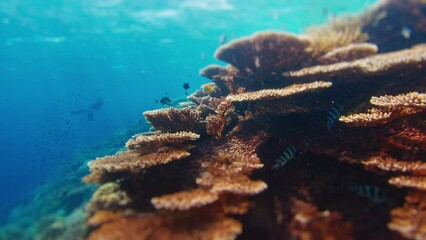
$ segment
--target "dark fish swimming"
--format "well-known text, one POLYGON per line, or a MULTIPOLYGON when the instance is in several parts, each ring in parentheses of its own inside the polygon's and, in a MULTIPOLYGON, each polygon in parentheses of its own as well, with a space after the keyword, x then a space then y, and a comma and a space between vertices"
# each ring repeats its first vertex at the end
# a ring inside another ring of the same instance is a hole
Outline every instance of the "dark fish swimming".
POLYGON ((168 97, 166 96, 162 98, 161 99, 159 102, 164 105, 171 105, 172 100, 168 97))
POLYGON ((357 196, 368 199, 375 204, 379 204, 383 203, 387 201, 387 195, 386 193, 381 187, 373 185, 357 185, 352 188, 352 189, 356 194, 357 196))
POLYGON ((226 34, 221 34, 219 37, 219 44, 222 45, 226 43, 227 42, 227 38, 226 34))
POLYGON ((335 104, 329 111, 327 114, 327 129, 330 130, 334 123, 340 116, 340 115, 343 110, 343 105, 341 104, 335 104))
POLYGON ((183 84, 183 88, 186 90, 190 89, 189 82, 187 82, 183 84))
POLYGON ((285 149, 281 155, 275 160, 276 164, 273 167, 273 169, 277 170, 285 165, 291 160, 295 158, 297 152, 297 148, 293 146, 289 146, 289 147, 285 149))

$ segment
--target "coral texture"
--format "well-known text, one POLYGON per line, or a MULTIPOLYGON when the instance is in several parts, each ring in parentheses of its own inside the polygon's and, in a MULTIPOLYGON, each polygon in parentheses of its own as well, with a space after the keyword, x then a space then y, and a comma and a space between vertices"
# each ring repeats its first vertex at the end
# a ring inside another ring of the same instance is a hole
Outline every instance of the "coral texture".
MULTIPOLYGON (((194 104, 182 109, 170 108, 144 112, 145 119, 158 131, 136 135, 126 143, 127 150, 89 162, 91 173, 84 180, 88 182, 114 182, 113 189, 105 198, 121 196, 125 202, 117 198, 110 204, 104 204, 102 195, 94 197, 88 223, 91 228, 87 239, 234 239, 238 236, 242 239, 394 239, 408 238, 424 239, 424 214, 426 183, 425 87, 426 47, 413 40, 413 45, 397 48, 390 52, 378 52, 384 40, 378 38, 383 29, 374 29, 373 25, 389 19, 381 10, 394 9, 396 0, 388 0, 359 16, 337 19, 325 25, 310 29, 303 36, 277 32, 262 32, 222 45, 214 56, 230 65, 224 66, 210 65, 200 71, 201 75, 213 80, 188 97, 194 104), (277 159, 292 159, 277 169, 277 159), (229 215, 239 215, 237 221, 229 215), (289 145, 295 150, 289 154, 289 145)), ((401 19, 412 19, 411 14, 424 14, 424 3, 411 0, 406 4, 412 9, 400 9, 401 19)))

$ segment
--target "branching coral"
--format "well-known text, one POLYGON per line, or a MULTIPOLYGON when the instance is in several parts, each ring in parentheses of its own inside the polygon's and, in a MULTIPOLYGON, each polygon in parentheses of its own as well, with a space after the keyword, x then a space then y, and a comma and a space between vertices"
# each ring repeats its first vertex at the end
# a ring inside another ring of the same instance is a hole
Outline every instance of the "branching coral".
POLYGON ((387 112, 382 110, 373 108, 374 109, 368 109, 369 113, 362 113, 354 114, 346 116, 342 116, 338 119, 349 126, 373 126, 386 123, 390 120, 392 116, 392 112, 387 112))
POLYGON ((297 94, 302 93, 313 91, 324 88, 328 88, 332 86, 332 82, 324 82, 319 81, 310 83, 302 84, 296 84, 280 89, 269 89, 252 92, 243 93, 235 95, 229 95, 226 99, 233 102, 254 101, 278 99, 297 94))
MULTIPOLYGON (((234 239, 240 233, 242 238, 290 239, 336 239, 371 238, 366 229, 374 229, 374 237, 385 238, 392 234, 386 226, 389 210, 400 204, 405 191, 386 186, 386 181, 398 187, 426 191, 426 168, 422 155, 425 149, 424 122, 425 97, 423 84, 426 64, 426 45, 379 55, 375 43, 367 44, 362 18, 350 18, 336 21, 327 26, 308 31, 308 37, 275 32, 263 32, 225 44, 217 50, 216 57, 230 64, 225 67, 211 65, 202 70, 200 74, 214 81, 187 98, 194 102, 194 108, 177 109, 171 108, 144 112, 145 117, 158 132, 133 136, 126 144, 127 150, 92 161, 88 165, 92 172, 85 180, 91 182, 117 181, 115 193, 125 193, 129 201, 122 205, 97 204, 88 221, 93 228, 88 239, 234 239), (374 206, 367 206, 368 199, 359 199, 350 190, 359 184, 366 184, 366 197, 376 193, 374 189, 389 189, 389 204, 379 211, 374 206), (337 124, 331 129, 327 129, 327 110, 340 103, 344 104, 346 113, 368 110, 370 104, 374 105, 368 112, 339 117, 348 126, 381 126, 372 128, 350 128, 337 124), (294 160, 272 174, 275 160, 287 146, 297 146, 298 151, 294 160), (241 223, 226 216, 237 213, 248 231, 243 232, 241 223), (370 207, 378 216, 371 221, 361 221, 371 217, 370 207), (402 92, 406 94, 371 97, 402 92), (312 78, 331 80, 312 82, 312 78)), ((407 237, 418 238, 422 235, 421 221, 415 218, 423 215, 411 210, 393 210, 389 227, 407 237)), ((406 203, 402 209, 419 205, 406 203)))
POLYGON ((399 161, 389 156, 385 157, 379 156, 375 156, 377 157, 371 157, 368 161, 364 161, 363 163, 366 167, 374 169, 378 169, 390 172, 394 172, 407 173, 417 175, 426 175, 426 163, 419 161, 410 162, 406 161, 399 161))
POLYGON ((397 108, 418 108, 425 109, 426 107, 426 93, 411 92, 410 93, 402 94, 394 96, 388 95, 383 96, 379 97, 372 97, 370 101, 373 105, 380 106, 380 107, 397 108))
POLYGON ((374 108, 369 110, 369 113, 364 113, 354 114, 347 116, 343 116, 338 119, 350 126, 373 126, 386 123, 394 119, 404 116, 420 112, 426 107, 426 94, 420 94, 416 92, 411 92, 406 94, 402 94, 395 96, 386 95, 381 97, 372 97, 370 101, 372 104, 380 107, 383 109, 376 109, 374 108))
POLYGON ((200 217, 192 215, 176 216, 164 214, 152 214, 147 216, 121 218, 117 220, 104 224, 98 229, 88 236, 88 240, 114 240, 121 239, 136 240, 155 239, 170 240, 199 239, 205 239, 209 240, 220 239, 228 240, 235 239, 238 234, 242 232, 242 224, 233 219, 219 215, 212 215, 200 217))
POLYGON ((312 50, 314 55, 317 56, 333 50, 333 49, 349 45, 349 44, 365 42, 368 38, 368 35, 362 31, 362 22, 360 18, 354 17, 340 17, 331 22, 330 22, 325 25, 313 27, 308 29, 305 33, 311 38, 312 44, 312 50))
POLYGON ((399 187, 414 188, 420 190, 426 191, 426 177, 408 176, 401 176, 397 177, 394 177, 390 179, 389 178, 389 183, 395 186, 399 187))
POLYGON ((167 163, 171 161, 182 159, 190 155, 189 151, 190 145, 182 148, 168 147, 162 147, 156 150, 156 152, 146 154, 142 155, 136 150, 128 150, 120 152, 114 155, 108 156, 101 158, 97 158, 96 160, 89 162, 88 166, 92 172, 107 171, 105 172, 109 172, 136 171, 142 169, 151 167, 156 165, 163 164, 167 163))
POLYGON ((345 79, 355 74, 359 76, 371 76, 384 75, 401 70, 407 71, 411 69, 415 69, 420 67, 426 65, 426 46, 422 45, 423 46, 414 47, 410 49, 393 52, 389 53, 379 54, 364 58, 349 62, 341 62, 328 65, 308 67, 303 69, 284 73, 284 77, 305 78, 323 78, 342 77, 339 79, 345 79))
POLYGON ((200 135, 190 132, 178 132, 174 133, 163 133, 152 135, 138 135, 129 140, 126 144, 127 149, 145 148, 151 151, 154 149, 167 144, 168 145, 178 144, 190 141, 194 141, 200 138, 200 135))
POLYGON ((344 221, 339 213, 333 211, 333 212, 327 210, 322 212, 318 211, 316 207, 310 204, 297 200, 293 200, 293 219, 291 223, 291 233, 293 237, 301 240, 322 239, 336 240, 341 239, 355 239, 352 235, 352 226, 350 222, 344 221))
POLYGON ((206 187, 210 187, 211 192, 221 193, 225 192, 230 193, 241 195, 253 195, 258 193, 266 189, 267 187, 266 183, 262 181, 256 181, 250 180, 247 176, 240 174, 241 175, 221 176, 213 176, 209 173, 205 173, 202 177, 197 179, 197 184, 206 187))
POLYGON ((200 117, 198 112, 188 107, 183 109, 179 109, 171 108, 148 111, 144 112, 144 115, 147 120, 154 128, 163 132, 175 132, 184 131, 198 133, 202 133, 204 130, 204 126, 200 121, 200 117))
POLYGON ((220 88, 222 93, 224 94, 228 94, 229 92, 233 93, 237 93, 237 88, 234 82, 234 79, 242 77, 238 69, 234 67, 231 65, 224 67, 218 65, 212 64, 200 70, 200 75, 210 79, 220 88))
POLYGON ((378 48, 375 44, 365 43, 356 43, 354 44, 349 44, 349 45, 337 48, 329 52, 318 58, 318 63, 322 65, 331 64, 341 62, 345 62, 367 57, 375 54, 378 52, 378 48))
POLYGON ((126 192, 122 191, 117 183, 110 182, 100 186, 93 195, 89 203, 88 208, 89 211, 94 212, 100 209, 112 209, 122 207, 128 205, 131 201, 129 197, 126 192))
POLYGON ((158 197, 151 199, 152 203, 156 209, 178 210, 182 211, 203 206, 214 202, 218 200, 218 194, 208 190, 200 188, 197 189, 174 193, 158 197))
POLYGON ((417 128, 407 127, 405 127, 395 134, 387 138, 386 141, 389 144, 398 148, 401 148, 410 151, 415 151, 419 150, 426 151, 426 135, 425 131, 417 128))
POLYGON ((405 237, 411 239, 421 240, 426 238, 426 200, 426 193, 419 191, 413 191, 406 197, 404 206, 391 210, 391 221, 388 225, 389 228, 393 230, 398 232, 405 237))
POLYGON ((218 106, 216 111, 217 115, 209 115, 206 119, 206 126, 207 134, 214 136, 218 139, 221 139, 223 130, 224 130, 226 124, 230 121, 229 116, 229 115, 234 109, 231 102, 232 101, 224 100, 218 106))

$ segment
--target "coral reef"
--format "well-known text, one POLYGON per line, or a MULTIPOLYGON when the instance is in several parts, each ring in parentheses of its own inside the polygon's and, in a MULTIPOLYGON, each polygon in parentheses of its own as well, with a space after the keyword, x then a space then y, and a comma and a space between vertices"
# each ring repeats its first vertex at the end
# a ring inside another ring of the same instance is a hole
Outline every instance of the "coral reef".
MULTIPOLYGON (((201 75, 214 81, 188 97, 196 105, 181 109, 169 108, 145 112, 144 117, 158 131, 136 135, 126 143, 127 150, 89 162, 91 173, 84 179, 88 182, 105 183, 94 196, 89 206, 88 239, 264 239, 425 239, 424 209, 426 185, 425 100, 426 46, 422 45, 403 46, 385 54, 380 51, 382 41, 370 26, 375 21, 388 20, 378 9, 391 9, 397 0, 387 0, 363 15, 335 20, 329 24, 310 29, 303 36, 274 32, 261 32, 223 45, 216 52, 215 57, 229 64, 225 67, 210 65, 200 71, 201 75), (281 156, 292 160, 278 168, 274 167, 277 159, 281 156), (292 150, 291 157, 286 150, 290 145, 292 150)), ((409 5, 423 13, 422 2, 410 0, 409 5)), ((414 14, 404 8, 400 14, 414 14)))

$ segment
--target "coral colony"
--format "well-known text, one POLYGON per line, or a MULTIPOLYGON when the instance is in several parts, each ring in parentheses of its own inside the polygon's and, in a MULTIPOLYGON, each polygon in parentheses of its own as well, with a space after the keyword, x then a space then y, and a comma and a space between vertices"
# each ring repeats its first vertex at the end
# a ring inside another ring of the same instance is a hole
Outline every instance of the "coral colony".
POLYGON ((325 25, 311 28, 301 35, 270 31, 262 32, 224 44, 215 53, 216 58, 229 64, 225 66, 210 65, 200 71, 201 75, 213 81, 188 97, 188 101, 195 103, 194 107, 162 109, 144 112, 144 116, 155 130, 132 137, 127 143, 125 149, 113 155, 99 158, 89 162, 90 173, 83 182, 101 184, 88 205, 88 240, 128 239, 357 239, 426 239, 426 45, 421 44, 426 38, 426 2, 418 0, 386 0, 360 16, 339 18, 325 25), (410 41, 389 41, 388 39, 406 39, 399 30, 411 25, 410 41), (274 171, 274 166, 279 166, 279 171, 274 171))

